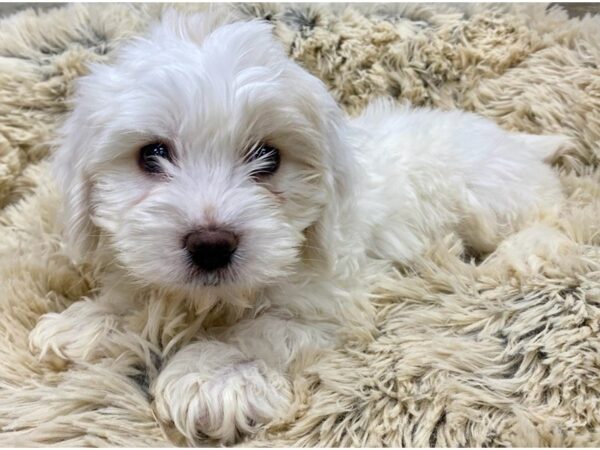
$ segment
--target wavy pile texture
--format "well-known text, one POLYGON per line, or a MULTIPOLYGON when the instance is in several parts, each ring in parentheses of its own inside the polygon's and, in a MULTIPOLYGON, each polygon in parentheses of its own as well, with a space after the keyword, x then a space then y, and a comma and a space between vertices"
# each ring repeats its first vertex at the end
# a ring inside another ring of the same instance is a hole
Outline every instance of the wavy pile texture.
MULTIPOLYGON (((509 238, 485 261, 469 261, 457 237, 446 236, 408 272, 382 275, 377 287, 377 336, 350 336, 344 345, 319 360, 294 381, 296 397, 291 415, 265 428, 243 443, 250 446, 575 446, 600 445, 600 93, 600 17, 569 19, 565 11, 540 5, 456 5, 314 6, 237 4, 246 14, 271 20, 292 57, 325 82, 350 115, 360 111, 369 100, 385 94, 420 105, 472 110, 491 118, 507 129, 543 134, 562 133, 572 138, 575 146, 555 160, 567 199, 558 219, 536 224, 509 238)), ((194 315, 179 306, 149 302, 147 310, 132 312, 131 323, 145 323, 161 316, 161 325, 144 329, 143 342, 119 356, 88 365, 38 361, 28 348, 28 334, 42 313, 62 310, 82 296, 95 296, 97 274, 93 265, 74 266, 65 255, 60 236, 59 201, 47 168, 53 131, 68 109, 74 80, 86 71, 86 63, 109 61, 123 39, 143 33, 149 23, 161 15, 162 5, 89 4, 71 6, 38 14, 30 9, 0 22, 0 445, 151 446, 185 444, 171 427, 156 423, 147 389, 158 369, 146 350, 189 330, 194 315)), ((198 11, 206 6, 188 5, 179 7, 198 11)))

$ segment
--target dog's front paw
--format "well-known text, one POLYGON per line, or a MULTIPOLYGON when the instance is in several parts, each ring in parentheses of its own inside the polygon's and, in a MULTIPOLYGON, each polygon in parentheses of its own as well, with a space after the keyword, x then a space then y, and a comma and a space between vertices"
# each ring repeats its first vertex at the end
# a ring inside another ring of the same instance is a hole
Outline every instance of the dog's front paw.
POLYGON ((261 425, 285 416, 289 409, 291 398, 290 386, 284 376, 268 368, 261 360, 227 365, 209 375, 203 370, 196 372, 177 372, 168 367, 158 378, 154 389, 155 399, 155 408, 159 418, 165 421, 172 421, 178 429, 192 444, 207 436, 225 443, 231 443, 240 435, 252 433, 261 425))
POLYGON ((116 329, 116 321, 115 316, 111 315, 103 305, 96 304, 90 300, 77 302, 61 313, 49 313, 42 316, 29 336, 30 349, 42 359, 56 363, 60 360, 67 361, 80 361, 93 359, 100 347, 100 343, 112 330, 116 329))

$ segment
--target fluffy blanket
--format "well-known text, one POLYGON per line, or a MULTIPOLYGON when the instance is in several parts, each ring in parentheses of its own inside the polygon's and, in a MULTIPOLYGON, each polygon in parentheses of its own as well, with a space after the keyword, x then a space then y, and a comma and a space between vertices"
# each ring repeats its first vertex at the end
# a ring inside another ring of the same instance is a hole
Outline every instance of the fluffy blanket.
MULTIPOLYGON (((272 21, 291 56, 324 81, 350 115, 360 111, 369 100, 384 94, 419 105, 472 110, 491 118, 507 129, 536 133, 562 133, 573 139, 573 146, 554 160, 555 169, 560 172, 566 198, 559 217, 537 223, 508 239, 483 261, 470 259, 456 236, 443 236, 412 269, 381 275, 374 293, 378 313, 376 335, 348 336, 344 346, 320 356, 294 381, 295 399, 291 414, 266 427, 243 443, 250 446, 547 446, 600 445, 600 90, 600 17, 569 19, 564 11, 544 5, 411 5, 361 6, 237 4, 246 14, 272 21)), ((148 347, 160 352, 165 342, 186 335, 195 325, 192 311, 150 302, 147 309, 130 313, 137 324, 160 316, 160 325, 145 328, 129 350, 93 364, 62 364, 58 361, 40 362, 28 349, 28 334, 42 313, 62 310, 82 297, 93 297, 97 290, 95 264, 75 265, 65 255, 60 236, 59 201, 47 169, 53 131, 67 110, 74 79, 86 72, 86 63, 107 61, 125 38, 142 33, 161 12, 163 5, 89 4, 73 5, 43 13, 25 11, 0 22, 0 445, 157 446, 186 444, 170 425, 156 422, 147 388, 159 370, 160 358, 149 356, 148 347)), ((197 11, 207 6, 187 5, 178 7, 197 11)))

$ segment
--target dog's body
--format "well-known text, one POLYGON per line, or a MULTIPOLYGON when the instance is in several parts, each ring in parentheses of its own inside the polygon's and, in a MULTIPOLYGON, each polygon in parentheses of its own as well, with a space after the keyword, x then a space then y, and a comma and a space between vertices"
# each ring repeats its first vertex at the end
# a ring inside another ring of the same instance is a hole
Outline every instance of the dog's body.
POLYGON ((67 359, 97 358, 102 339, 119 323, 119 315, 140 300, 139 283, 192 300, 201 313, 222 302, 232 305, 239 313, 229 326, 204 330, 199 340, 181 349, 165 365, 152 387, 159 417, 172 421, 191 442, 203 433, 226 442, 286 412, 291 398, 287 369, 306 352, 334 345, 340 329, 356 326, 370 331, 373 313, 369 301, 371 276, 393 263, 408 264, 434 240, 455 231, 475 253, 489 253, 501 239, 561 199, 557 176, 542 162, 563 144, 562 138, 512 134, 473 114, 455 111, 413 110, 383 100, 373 103, 359 118, 347 120, 321 83, 288 59, 265 24, 257 21, 222 25, 219 18, 204 14, 187 18, 170 14, 149 38, 128 45, 114 66, 97 67, 81 83, 75 109, 65 125, 55 164, 66 201, 70 246, 105 261, 110 279, 97 299, 75 303, 63 313, 45 315, 31 334, 32 344, 46 354, 50 351, 67 359))

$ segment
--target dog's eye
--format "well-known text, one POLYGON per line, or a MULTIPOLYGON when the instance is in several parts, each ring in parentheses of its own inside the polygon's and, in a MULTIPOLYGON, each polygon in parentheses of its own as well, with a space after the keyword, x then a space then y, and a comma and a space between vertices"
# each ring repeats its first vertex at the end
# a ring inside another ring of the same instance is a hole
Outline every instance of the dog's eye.
POLYGON ((256 177, 265 177, 273 174, 278 170, 281 159, 279 150, 271 145, 265 144, 261 144, 252 151, 247 160, 256 164, 256 168, 252 171, 252 175, 256 177))
POLYGON ((143 146, 140 150, 139 162, 141 169, 148 173, 161 173, 162 169, 159 158, 163 158, 170 161, 171 157, 169 148, 164 142, 154 142, 143 146))

